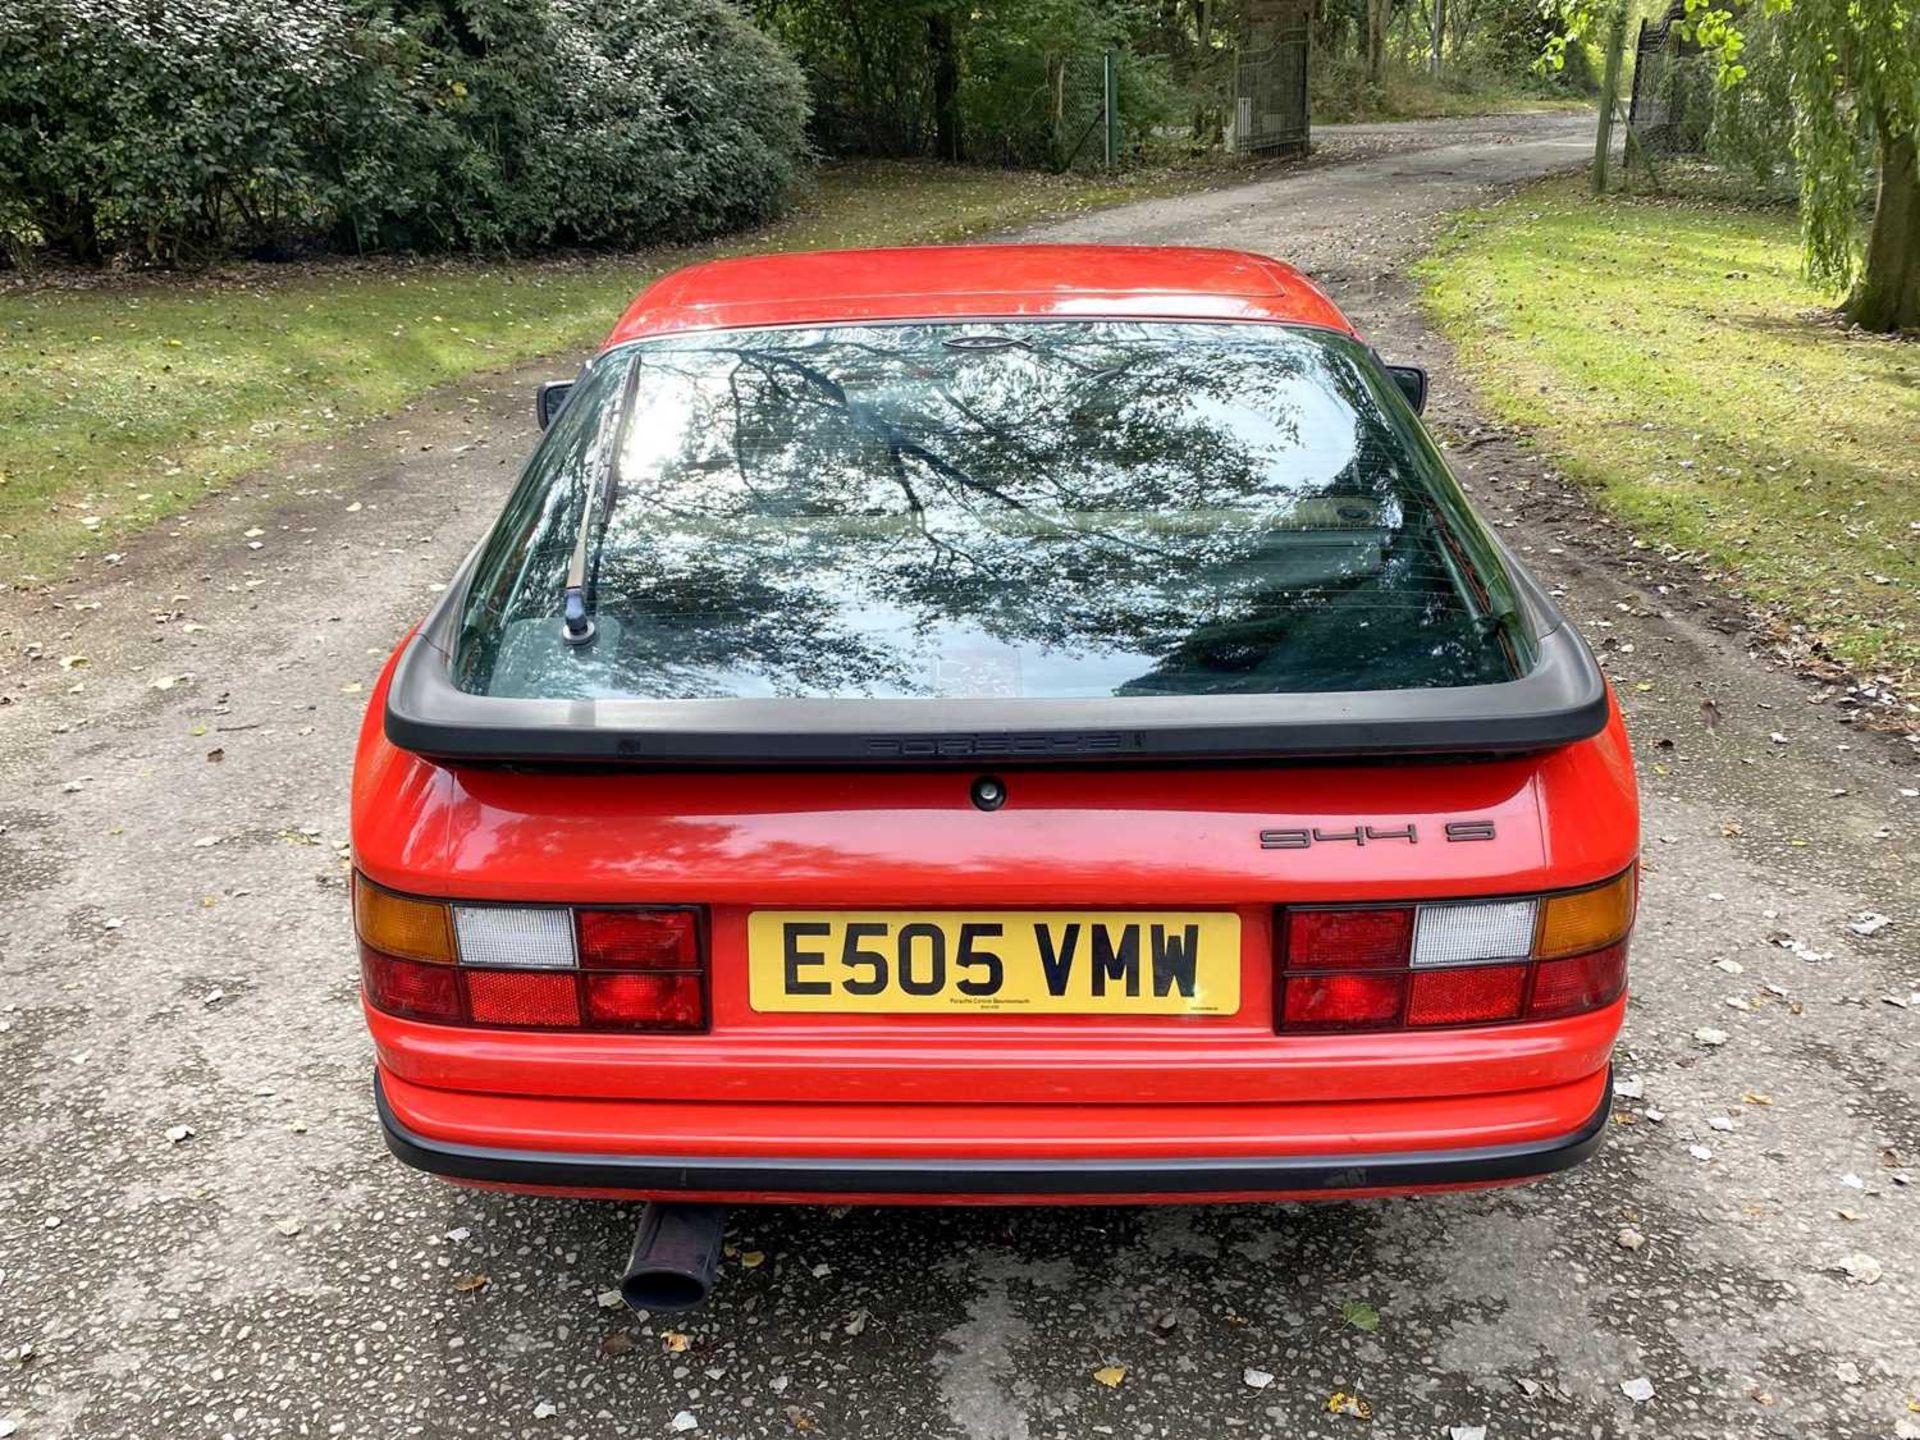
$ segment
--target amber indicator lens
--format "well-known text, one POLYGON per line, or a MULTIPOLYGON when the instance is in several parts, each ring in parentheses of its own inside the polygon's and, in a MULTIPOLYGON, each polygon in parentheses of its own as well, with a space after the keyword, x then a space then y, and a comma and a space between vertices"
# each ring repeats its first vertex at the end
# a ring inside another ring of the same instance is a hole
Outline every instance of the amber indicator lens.
POLYGON ((454 953, 447 907, 443 904, 396 895, 356 876, 354 884, 354 906, 356 931, 362 943, 389 956, 440 964, 453 964, 454 953))
POLYGON ((1631 929, 1635 914, 1636 892, 1635 871, 1629 871, 1611 882, 1589 889, 1552 896, 1544 902, 1539 936, 1534 953, 1542 959, 1580 954, 1606 947, 1624 938, 1631 929))

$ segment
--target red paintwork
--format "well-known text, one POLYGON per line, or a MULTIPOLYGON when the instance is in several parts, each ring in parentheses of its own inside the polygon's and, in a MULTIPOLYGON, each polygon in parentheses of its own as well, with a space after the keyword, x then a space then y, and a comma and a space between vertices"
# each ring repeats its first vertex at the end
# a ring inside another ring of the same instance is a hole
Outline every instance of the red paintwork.
MULTIPOLYGON (((1594 1112, 1626 1002, 1564 1020, 1421 1032, 1276 1036, 1273 1029, 1272 907, 1278 904, 1496 895, 1576 887, 1618 875, 1638 853, 1638 817, 1631 757, 1617 707, 1603 735, 1542 757, 1474 763, 1015 770, 1006 808, 983 814, 968 801, 969 772, 526 774, 445 768, 390 746, 381 727, 391 663, 373 692, 356 759, 352 809, 355 863, 372 881, 413 894, 520 901, 705 904, 711 911, 711 1033, 693 1036, 461 1030, 366 1012, 389 1101, 405 1126, 426 1137, 521 1150, 740 1156, 1033 1157, 1331 1154, 1460 1148, 1571 1134, 1594 1112), (1242 1008, 1236 1016, 1187 1019, 759 1015, 745 1003, 745 914, 762 906, 945 908, 1234 907, 1243 922, 1242 1008), (1419 824, 1423 834, 1461 817, 1495 819, 1498 839, 1479 843, 1261 850, 1260 828, 1419 824)), ((1046 247, 973 247, 715 262, 669 276, 641 295, 608 342, 684 328, 895 316, 1121 314, 1273 320, 1351 328, 1321 293, 1285 265, 1227 252, 1046 247)), ((756 1195, 709 1198, 899 1203, 905 1196, 756 1195)), ((1100 1199, 954 1195, 943 1200, 1100 1199)))
POLYGON ((667 275, 640 294, 610 333, 605 346, 674 331, 942 317, 1112 318, 1259 321, 1309 325, 1354 334, 1353 327, 1323 292, 1292 266, 1247 252, 1169 247, 978 245, 765 255, 705 262, 667 275))

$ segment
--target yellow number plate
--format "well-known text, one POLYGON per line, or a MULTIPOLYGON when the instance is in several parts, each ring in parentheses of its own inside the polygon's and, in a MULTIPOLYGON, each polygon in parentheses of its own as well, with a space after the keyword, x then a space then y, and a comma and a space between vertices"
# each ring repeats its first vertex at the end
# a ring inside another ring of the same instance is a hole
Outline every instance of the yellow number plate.
POLYGON ((759 911, 748 916, 750 1004, 760 1012, 942 1013, 996 1011, 1037 1014, 1233 1014, 1239 1009, 1240 925, 1234 914, 1205 912, 937 912, 759 911))

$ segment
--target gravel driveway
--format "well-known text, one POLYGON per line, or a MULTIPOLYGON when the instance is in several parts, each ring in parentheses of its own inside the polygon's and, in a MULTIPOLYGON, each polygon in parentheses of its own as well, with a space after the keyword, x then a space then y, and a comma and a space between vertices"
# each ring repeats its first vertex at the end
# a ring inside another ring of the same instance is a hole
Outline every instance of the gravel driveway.
POLYGON ((1586 1168, 1528 1189, 1406 1202, 1217 1209, 738 1211, 723 1289, 711 1309, 668 1330, 605 1304, 631 1233, 628 1207, 465 1193, 404 1170, 384 1153, 372 1115, 341 868, 352 741, 378 661, 493 515, 530 443, 532 382, 571 358, 450 389, 345 440, 294 454, 160 534, 48 593, 0 595, 0 1063, 11 1156, 0 1168, 0 1432, 21 1436, 667 1436, 967 1437, 1448 1436, 1869 1437, 1920 1435, 1920 964, 1913 750, 1840 724, 1840 702, 1790 674, 1697 574, 1663 564, 1596 517, 1514 440, 1478 426, 1398 275, 1445 213, 1583 156, 1590 121, 1553 116, 1330 132, 1334 160, 1236 189, 1110 210, 1036 233, 1057 238, 1243 245, 1297 260, 1320 277, 1388 352, 1438 367, 1435 411, 1480 502, 1600 647, 1630 709, 1647 805, 1645 904, 1612 1143, 1586 1168), (1891 920, 1869 937, 1848 928, 1869 912, 1891 920))

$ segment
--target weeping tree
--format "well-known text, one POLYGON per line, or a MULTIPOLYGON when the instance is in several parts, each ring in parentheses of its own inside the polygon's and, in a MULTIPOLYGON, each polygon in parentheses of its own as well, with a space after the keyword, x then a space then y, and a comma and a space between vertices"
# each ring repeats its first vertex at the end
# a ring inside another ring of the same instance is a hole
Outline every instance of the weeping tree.
MULTIPOLYGON (((1723 0, 1685 0, 1686 19, 1700 43, 1720 55, 1722 83, 1734 88, 1748 83, 1748 36, 1759 23, 1770 29, 1767 63, 1782 66, 1793 109, 1791 150, 1799 178, 1806 265, 1811 279, 1847 293, 1840 313, 1862 328, 1885 333, 1920 327, 1920 169, 1915 136, 1920 127, 1920 0, 1754 0, 1736 12, 1723 0), (1877 195, 1863 240, 1860 205, 1862 157, 1871 155, 1877 171, 1877 195)), ((1542 0, 1565 14, 1575 35, 1625 14, 1626 0, 1542 0)))

